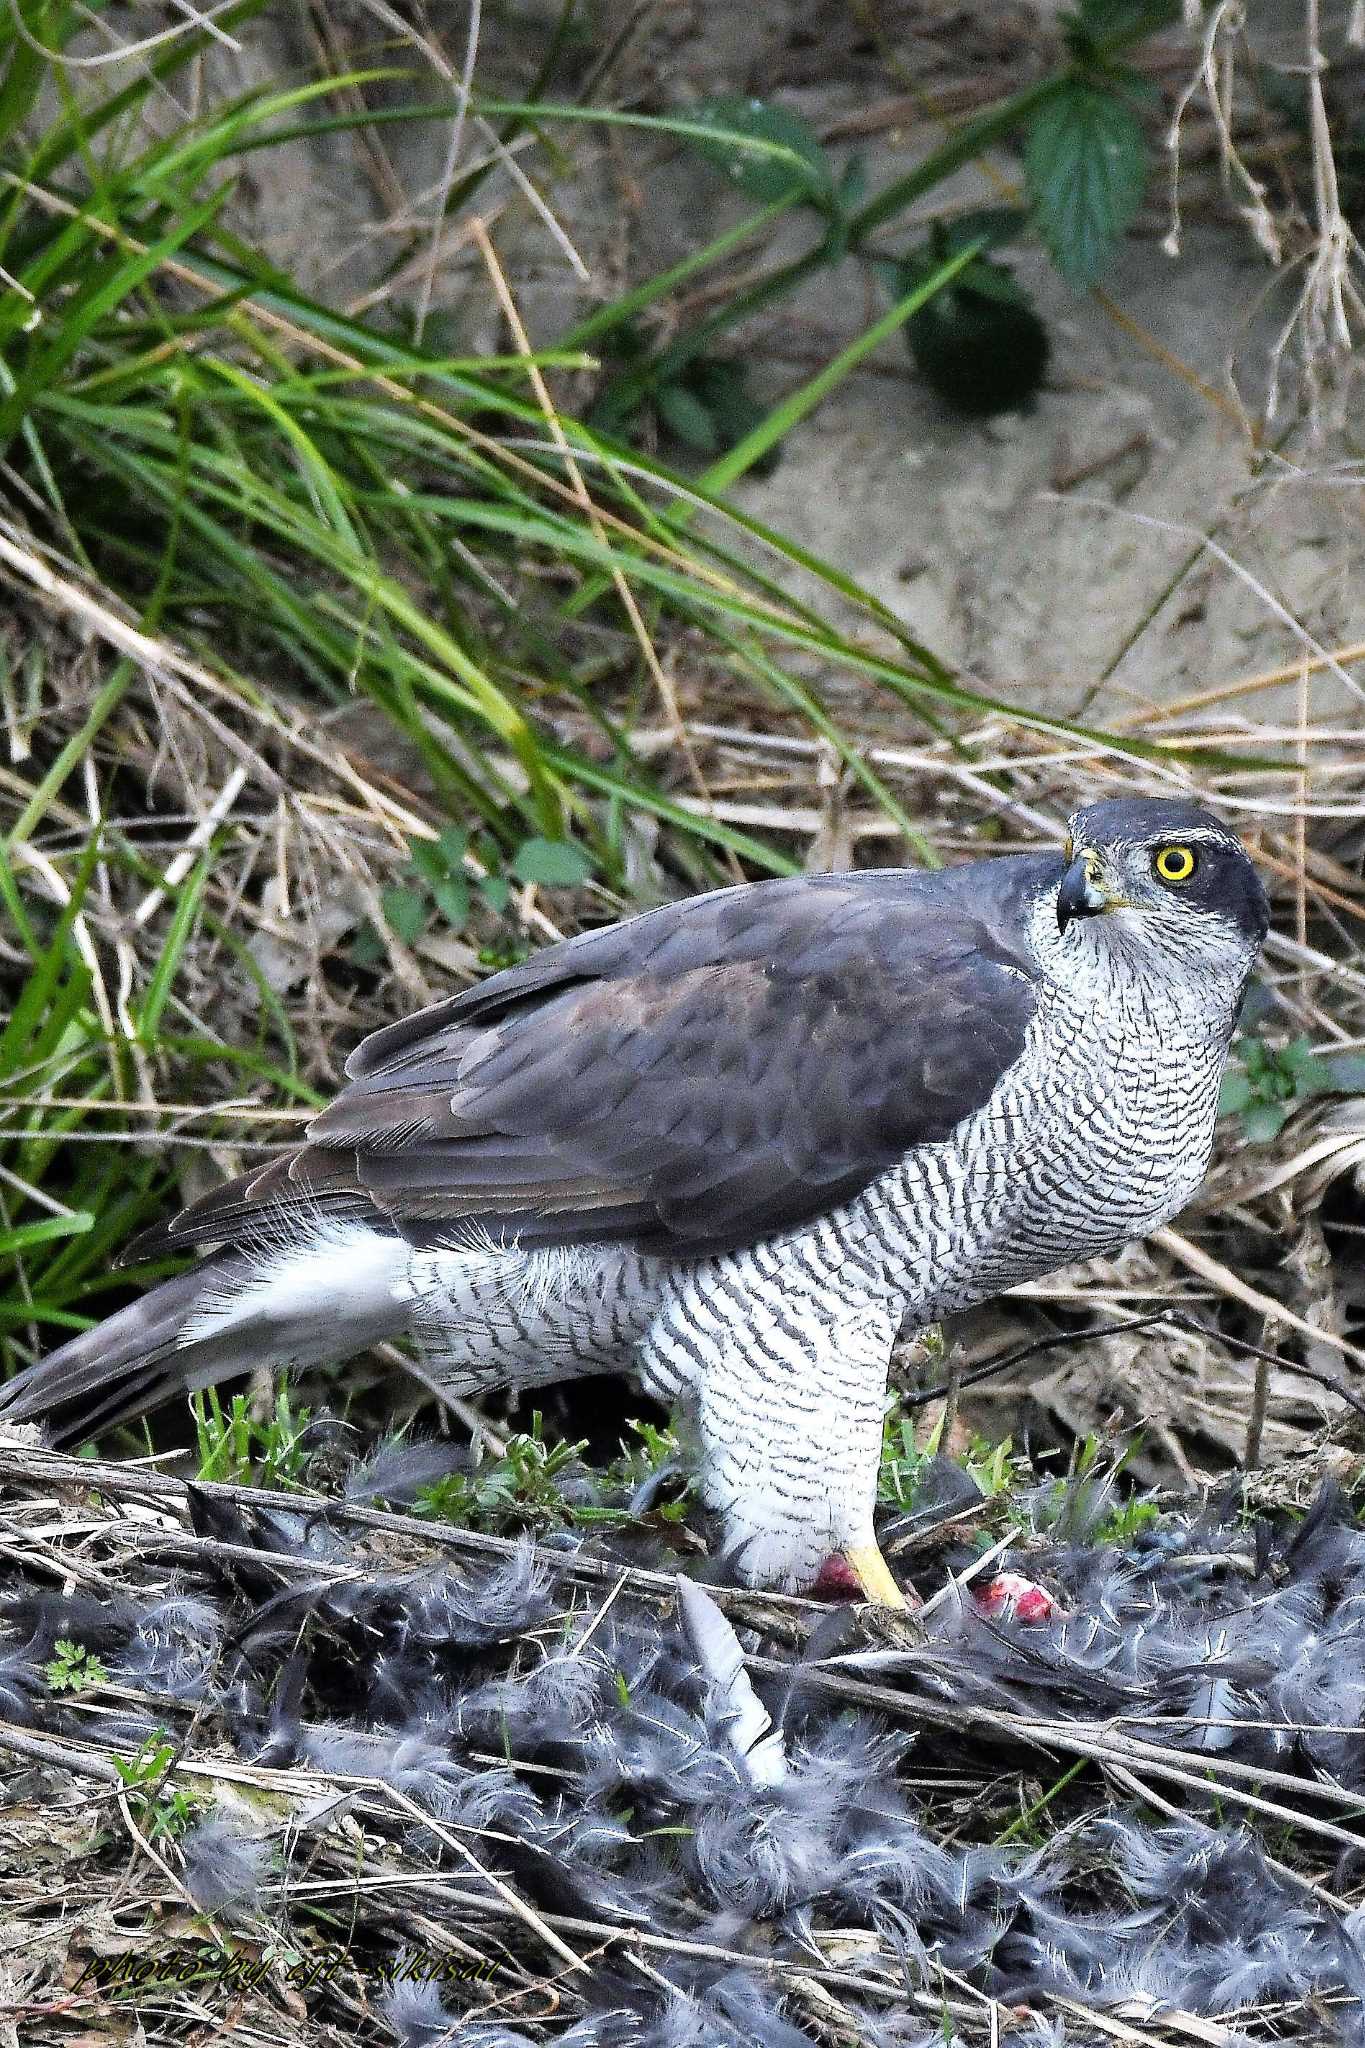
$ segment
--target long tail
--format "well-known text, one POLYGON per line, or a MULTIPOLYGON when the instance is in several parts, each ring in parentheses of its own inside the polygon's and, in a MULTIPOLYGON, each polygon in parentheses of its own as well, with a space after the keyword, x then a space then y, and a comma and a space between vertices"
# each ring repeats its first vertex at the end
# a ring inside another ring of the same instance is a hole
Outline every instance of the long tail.
POLYGON ((221 1252, 156 1288, 0 1387, 0 1425, 42 1420, 57 1443, 80 1438, 151 1411, 177 1396, 267 1365, 289 1368, 341 1359, 408 1328, 412 1308, 404 1287, 408 1247, 375 1231, 350 1229, 264 1258, 235 1251, 221 1252))

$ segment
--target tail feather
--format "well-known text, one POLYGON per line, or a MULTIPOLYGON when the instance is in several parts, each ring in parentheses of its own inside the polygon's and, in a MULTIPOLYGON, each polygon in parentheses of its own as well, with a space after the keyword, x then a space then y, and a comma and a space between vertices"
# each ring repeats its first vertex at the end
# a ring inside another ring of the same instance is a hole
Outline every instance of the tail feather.
POLYGON ((226 1250, 167 1281, 0 1387, 0 1425, 41 1420, 57 1443, 83 1437, 146 1413, 179 1396, 266 1365, 284 1368, 337 1361, 408 1328, 412 1306, 403 1284, 408 1253, 401 1241, 358 1226, 330 1231, 324 1227, 311 1241, 256 1255, 226 1250))
POLYGON ((251 1272, 248 1260, 232 1253, 209 1260, 169 1280, 61 1347, 0 1387, 0 1425, 43 1420, 57 1443, 85 1436, 159 1407, 178 1393, 251 1368, 252 1360, 240 1342, 227 1346, 221 1338, 184 1343, 185 1331, 210 1297, 245 1281, 251 1272))

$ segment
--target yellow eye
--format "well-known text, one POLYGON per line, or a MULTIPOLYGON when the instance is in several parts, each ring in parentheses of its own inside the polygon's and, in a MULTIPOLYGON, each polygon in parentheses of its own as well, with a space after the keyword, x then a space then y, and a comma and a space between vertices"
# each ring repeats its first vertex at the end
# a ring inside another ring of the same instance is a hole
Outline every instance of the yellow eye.
POLYGON ((1185 846, 1173 845, 1162 848, 1155 857, 1155 871, 1165 882, 1178 883, 1186 881, 1193 875, 1196 865, 1195 851, 1185 846))

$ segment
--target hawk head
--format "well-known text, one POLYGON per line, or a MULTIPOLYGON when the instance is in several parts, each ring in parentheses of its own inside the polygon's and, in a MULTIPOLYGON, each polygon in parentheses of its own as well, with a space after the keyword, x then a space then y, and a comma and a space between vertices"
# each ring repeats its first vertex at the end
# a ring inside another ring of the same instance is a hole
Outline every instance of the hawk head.
POLYGON ((1206 808, 1188 800, 1136 798, 1100 800, 1071 817, 1056 901, 1057 925, 1062 936, 1083 944, 1083 932, 1072 928, 1120 912, 1109 929, 1130 944, 1144 941, 1183 958, 1192 967, 1247 973, 1268 931, 1269 910, 1262 882, 1241 841, 1206 808))

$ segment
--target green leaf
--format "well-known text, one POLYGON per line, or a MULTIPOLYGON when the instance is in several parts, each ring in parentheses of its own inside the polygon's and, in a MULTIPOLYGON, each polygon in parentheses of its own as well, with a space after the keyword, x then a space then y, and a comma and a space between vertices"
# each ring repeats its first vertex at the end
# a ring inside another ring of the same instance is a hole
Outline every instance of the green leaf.
POLYGON ((713 455, 719 452, 720 443, 715 423, 706 406, 690 392, 675 384, 667 384, 660 387, 655 396, 656 409, 664 425, 685 446, 704 454, 713 455))
POLYGON ((412 842, 410 849, 410 867, 418 876, 429 884, 434 885, 446 879, 449 871, 449 864, 438 842, 419 840, 412 842))
POLYGON ((383 965, 387 957, 386 948, 372 924, 367 920, 358 928, 350 948, 350 957, 354 965, 361 969, 372 970, 383 965))
POLYGON ((717 131, 714 138, 697 142, 698 150, 738 188, 754 199, 767 204, 796 195, 821 205, 829 203, 834 189, 831 171, 822 146, 812 127, 794 111, 755 98, 725 97, 701 103, 693 112, 693 119, 717 131))
POLYGON ((433 899, 443 918, 454 928, 462 929, 468 920, 470 904, 470 893, 468 883, 462 879, 447 876, 433 888, 433 899))
POLYGON ((1018 240, 1030 225, 1030 215, 1023 206, 969 208, 946 221, 934 223, 928 242, 917 255, 925 271, 973 243, 987 252, 1018 240))
POLYGON ((35 44, 43 41, 45 24, 39 19, 37 37, 16 44, 0 88, 0 141, 6 140, 27 118, 37 101, 47 67, 35 44))
POLYGON ((1244 1072, 1234 1071, 1226 1074, 1222 1083, 1219 1102, 1219 1111, 1221 1115, 1239 1114, 1247 1109, 1255 1098, 1255 1093, 1249 1080, 1244 1072))
POLYGON ((1268 1143, 1279 1133, 1287 1120, 1289 1112, 1287 1107, 1281 1103, 1261 1101, 1254 1104, 1245 1111, 1242 1119, 1244 1135, 1251 1143, 1268 1143))
POLYGON ((1078 31, 1086 44, 1092 44, 1095 39, 1126 35, 1136 28, 1140 29, 1147 11, 1146 0, 1078 0, 1078 5, 1066 24, 1074 31, 1078 31))
MULTIPOLYGON (((949 288, 937 293, 906 326, 907 343, 917 368, 940 398, 965 415, 982 417, 1028 404, 1044 381, 1050 351, 1047 332, 1026 291, 1005 267, 978 255, 949 288)), ((924 276, 944 245, 937 235, 904 265, 900 289, 908 289, 917 277, 924 276)))
POLYGON ((85 343, 93 330, 142 286, 189 241, 207 226, 229 197, 229 187, 225 184, 206 201, 176 217, 168 233, 146 248, 99 263, 86 264, 79 287, 63 305, 60 322, 52 323, 52 339, 36 352, 0 403, 0 448, 7 447, 38 394, 55 382, 60 372, 85 343))
POLYGON ((427 921, 427 906, 422 897, 414 891, 403 887, 391 887, 383 892, 381 900, 385 918, 391 929, 404 943, 412 944, 421 936, 427 921))
POLYGON ((493 874, 482 878, 479 883, 480 892, 489 908, 497 915, 504 915, 510 906, 510 887, 502 876, 493 874))
POLYGON ((436 842, 445 860, 448 869, 453 873, 460 872, 469 844, 469 833, 454 826, 446 826, 440 833, 436 842))
POLYGON ((837 195, 841 210, 852 213, 863 201, 868 191, 868 178, 866 160, 862 152, 854 151, 847 159, 843 172, 838 182, 837 195))
POLYGON ((147 990, 137 1021, 138 1038, 144 1045, 155 1046, 162 1016, 186 947, 193 933, 210 870, 212 855, 206 852, 191 875, 180 888, 171 925, 147 990))
POLYGON ((1025 150, 1026 180, 1038 228, 1060 274, 1077 290, 1095 284, 1109 260, 1115 244, 1135 216, 1145 189, 1147 171, 1145 139, 1140 121, 1128 102, 1098 85, 1076 80, 1036 111, 1029 125, 1025 150))
POLYGON ((745 365, 729 360, 703 358, 691 367, 692 385, 712 418, 719 446, 732 447, 756 428, 766 416, 766 409, 748 392, 745 365))
POLYGON ((52 1216, 0 1232, 0 1256, 7 1256, 36 1245, 87 1233, 93 1229, 96 1220, 92 1212, 82 1210, 66 1215, 52 1216))
POLYGON ((582 849, 570 841, 537 837, 526 840, 518 850, 511 865, 511 872, 522 882, 553 887, 566 887, 580 885, 592 871, 592 861, 582 849))
POLYGON ((1302 1035, 1283 1048, 1280 1059, 1292 1093, 1298 1097, 1331 1092, 1335 1085, 1328 1061, 1313 1051, 1311 1038, 1302 1035))

